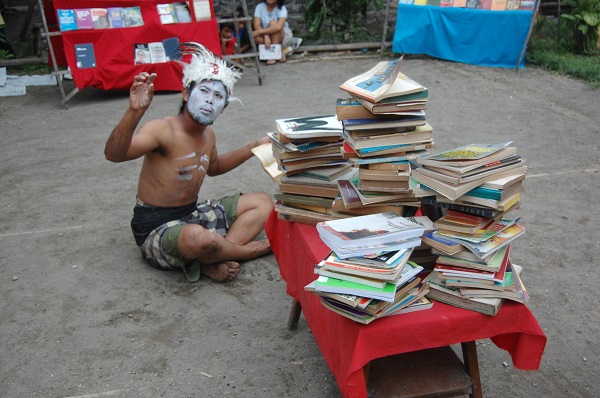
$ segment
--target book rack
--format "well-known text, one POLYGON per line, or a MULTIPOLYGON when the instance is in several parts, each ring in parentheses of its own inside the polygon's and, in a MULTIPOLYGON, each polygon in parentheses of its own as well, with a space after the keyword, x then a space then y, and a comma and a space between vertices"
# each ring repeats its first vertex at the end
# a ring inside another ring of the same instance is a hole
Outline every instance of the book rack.
POLYGON ((162 24, 155 5, 170 2, 162 0, 54 0, 51 7, 44 12, 43 0, 37 0, 39 8, 42 12, 43 28, 42 36, 47 40, 49 53, 62 97, 62 103, 67 109, 67 102, 82 88, 90 87, 106 90, 129 90, 134 76, 143 71, 156 74, 155 91, 181 91, 182 87, 181 76, 181 67, 175 60, 162 63, 135 65, 134 60, 134 45, 138 43, 160 42, 165 39, 175 37, 181 42, 192 41, 200 43, 220 57, 221 51, 217 20, 214 15, 213 1, 209 2, 211 17, 197 22, 190 2, 191 22, 182 23, 162 24), (118 28, 59 31, 57 27, 48 23, 52 12, 56 16, 56 9, 126 7, 139 6, 144 22, 143 26, 118 28), (78 68, 75 45, 92 44, 97 66, 89 68, 78 68), (68 94, 65 89, 63 80, 67 72, 71 74, 76 87, 68 94), (63 65, 59 65, 61 56, 64 56, 63 65))

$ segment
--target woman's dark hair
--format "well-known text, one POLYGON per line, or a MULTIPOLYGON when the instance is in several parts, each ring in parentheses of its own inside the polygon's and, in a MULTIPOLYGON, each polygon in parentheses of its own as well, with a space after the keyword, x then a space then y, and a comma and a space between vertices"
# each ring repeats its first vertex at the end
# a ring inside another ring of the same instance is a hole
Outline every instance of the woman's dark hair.
MULTIPOLYGON (((285 0, 277 0, 276 5, 276 7, 281 9, 284 4, 285 0)), ((266 0, 261 1, 264 2, 266 2, 266 0)))

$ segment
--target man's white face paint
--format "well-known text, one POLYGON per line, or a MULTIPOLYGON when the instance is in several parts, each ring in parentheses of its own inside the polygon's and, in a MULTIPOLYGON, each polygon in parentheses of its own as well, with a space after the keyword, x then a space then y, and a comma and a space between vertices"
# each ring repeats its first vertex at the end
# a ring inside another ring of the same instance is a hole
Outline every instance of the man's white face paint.
POLYGON ((227 94, 225 86, 219 81, 205 81, 196 84, 189 95, 187 103, 187 109, 194 120, 199 124, 208 125, 212 124, 221 113, 226 106, 227 94))

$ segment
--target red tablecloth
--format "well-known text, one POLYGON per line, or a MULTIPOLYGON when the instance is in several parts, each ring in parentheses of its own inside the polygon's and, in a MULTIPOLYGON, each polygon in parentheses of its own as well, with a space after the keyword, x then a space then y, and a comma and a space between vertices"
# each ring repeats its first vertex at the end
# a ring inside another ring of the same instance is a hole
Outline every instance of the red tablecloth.
POLYGON ((527 370, 538 370, 546 343, 546 337, 534 316, 526 306, 515 302, 506 302, 495 317, 489 316, 436 302, 431 310, 398 315, 380 319, 368 325, 356 323, 323 307, 316 295, 304 291, 303 287, 315 279, 314 266, 330 252, 328 248, 321 240, 314 226, 278 220, 274 211, 267 222, 265 229, 280 267, 281 276, 287 282, 287 293, 301 303, 304 315, 325 360, 335 377, 344 397, 367 397, 363 367, 372 360, 386 356, 488 338, 497 346, 508 351, 516 368, 527 370))

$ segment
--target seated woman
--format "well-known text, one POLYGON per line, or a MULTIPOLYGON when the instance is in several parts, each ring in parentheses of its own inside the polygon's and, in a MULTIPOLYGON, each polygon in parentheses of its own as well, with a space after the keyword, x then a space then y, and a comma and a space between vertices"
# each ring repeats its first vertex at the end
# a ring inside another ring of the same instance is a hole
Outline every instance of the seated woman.
MULTIPOLYGON (((292 32, 287 22, 288 12, 284 4, 284 0, 264 0, 256 5, 254 13, 253 26, 253 34, 256 45, 264 44, 267 49, 272 44, 281 44, 282 48, 282 59, 278 62, 286 62, 286 57, 283 50, 291 44, 293 37, 292 32)), ((266 64, 274 64, 276 60, 269 60, 266 64)))

